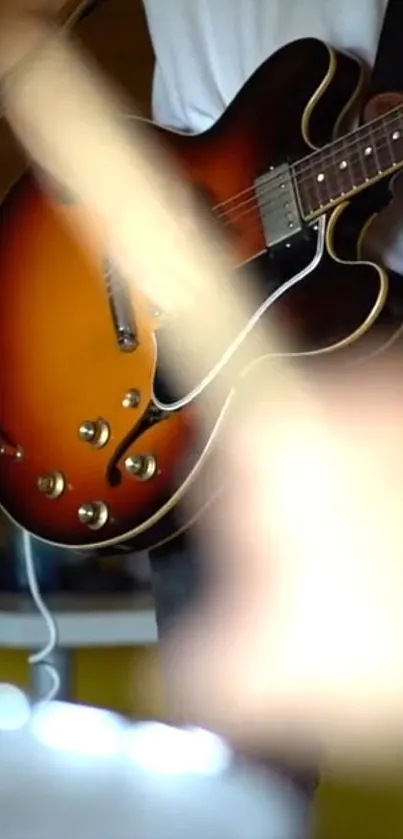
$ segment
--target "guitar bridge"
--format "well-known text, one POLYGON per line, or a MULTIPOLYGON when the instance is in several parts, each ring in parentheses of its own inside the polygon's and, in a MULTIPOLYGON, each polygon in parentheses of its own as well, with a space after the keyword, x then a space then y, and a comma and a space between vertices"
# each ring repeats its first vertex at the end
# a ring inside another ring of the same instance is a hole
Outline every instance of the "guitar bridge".
POLYGON ((266 245, 270 248, 283 242, 300 232, 303 226, 289 165, 285 164, 273 169, 256 179, 255 184, 255 189, 266 245))

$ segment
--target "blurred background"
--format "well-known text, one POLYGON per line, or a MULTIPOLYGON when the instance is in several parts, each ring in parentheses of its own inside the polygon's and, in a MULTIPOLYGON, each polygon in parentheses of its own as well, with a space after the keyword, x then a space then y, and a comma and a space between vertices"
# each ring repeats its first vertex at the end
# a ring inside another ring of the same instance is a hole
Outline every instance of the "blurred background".
MULTIPOLYGON (((158 666, 158 657, 154 644, 139 646, 82 648, 73 654, 72 693, 78 701, 106 707, 141 718, 166 716, 166 707, 156 681, 148 677, 158 666)), ((149 116, 153 57, 141 0, 103 0, 92 12, 78 23, 77 32, 105 70, 123 86, 142 113, 149 116)), ((388 778, 357 778, 351 779, 325 778, 317 796, 316 839, 403 839, 403 777, 388 778)), ((87 591, 113 597, 117 592, 133 588, 147 589, 147 558, 142 558, 138 574, 132 575, 138 560, 111 556, 101 561, 90 562, 84 570, 82 557, 61 557, 65 584, 72 590, 77 584, 87 591)), ((4 122, 0 120, 0 198, 23 170, 24 161, 4 122)), ((0 517, 0 543, 2 547, 0 586, 5 590, 12 590, 17 584, 18 547, 15 535, 0 517)), ((30 676, 26 650, 1 647, 1 613, 0 609, 0 679, 28 687, 30 676)), ((78 3, 66 2, 67 15, 78 3)), ((44 561, 48 571, 52 564, 52 557, 47 556, 44 561)), ((50 579, 45 576, 42 581, 45 591, 50 579)), ((115 619, 112 613, 109 620, 115 619)))

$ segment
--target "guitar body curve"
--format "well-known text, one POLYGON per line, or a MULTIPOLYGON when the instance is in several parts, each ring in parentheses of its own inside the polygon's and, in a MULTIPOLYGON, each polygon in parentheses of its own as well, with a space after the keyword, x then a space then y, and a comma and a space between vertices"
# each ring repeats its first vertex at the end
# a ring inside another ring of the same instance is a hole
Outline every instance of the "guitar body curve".
MULTIPOLYGON (((57 205, 46 197, 28 174, 11 191, 0 209, 0 505, 10 518, 44 541, 81 550, 102 550, 118 544, 131 549, 145 549, 172 537, 177 526, 177 509, 192 488, 208 501, 216 490, 208 469, 209 454, 217 439, 228 408, 225 404, 210 428, 199 428, 197 399, 185 401, 180 410, 173 410, 158 390, 164 330, 170 326, 162 324, 141 295, 120 302, 134 344, 128 352, 119 342, 119 320, 102 253, 97 264, 80 248, 63 219, 74 220, 81 208, 68 203, 57 205), (127 468, 149 456, 154 466, 150 473, 127 468), (103 514, 92 519, 88 505, 103 514)), ((225 220, 238 264, 257 259, 263 266, 261 290, 264 318, 275 311, 296 330, 302 353, 346 346, 367 330, 381 312, 387 293, 387 276, 371 264, 354 264, 354 282, 351 281, 352 263, 341 263, 337 251, 343 219, 331 214, 309 226, 294 248, 269 248, 265 240, 257 203, 242 215, 231 201, 271 167, 330 141, 360 92, 363 73, 357 60, 336 53, 316 39, 304 39, 284 47, 259 68, 213 128, 202 135, 189 136, 154 128, 159 138, 173 156, 184 177, 213 207, 226 206, 225 220), (281 292, 293 277, 304 279, 281 292), (275 293, 267 284, 268 270, 274 281, 275 293)), ((185 504, 181 528, 189 523, 185 504)))

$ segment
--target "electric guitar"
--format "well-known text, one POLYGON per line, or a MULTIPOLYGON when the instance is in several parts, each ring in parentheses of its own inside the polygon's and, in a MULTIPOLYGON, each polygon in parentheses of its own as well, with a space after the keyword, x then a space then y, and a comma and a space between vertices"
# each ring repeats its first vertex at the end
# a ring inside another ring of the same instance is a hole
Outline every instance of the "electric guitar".
POLYGON ((292 328, 301 357, 320 358, 337 351, 358 359, 370 351, 366 339, 375 323, 382 326, 388 294, 388 272, 361 257, 362 238, 374 214, 389 199, 392 176, 403 166, 403 105, 347 134, 344 129, 349 114, 357 107, 365 76, 360 63, 314 39, 302 39, 279 50, 258 69, 212 129, 195 137, 153 128, 181 170, 229 236, 238 268, 235 282, 243 282, 242 264, 256 261, 256 312, 230 346, 223 346, 222 356, 207 364, 205 374, 187 393, 172 393, 164 371, 164 335, 174 324, 149 305, 131 298, 104 253, 93 262, 72 237, 64 220, 81 210, 60 195, 49 199, 28 174, 12 189, 0 209, 0 505, 10 518, 43 540, 79 550, 143 549, 169 539, 178 527, 176 511, 181 510, 180 528, 191 523, 182 503, 191 489, 199 491, 200 509, 212 500, 219 487, 208 467, 210 453, 230 412, 231 392, 210 428, 199 429, 198 412, 204 394, 243 341, 252 340, 255 326, 273 313, 292 328))

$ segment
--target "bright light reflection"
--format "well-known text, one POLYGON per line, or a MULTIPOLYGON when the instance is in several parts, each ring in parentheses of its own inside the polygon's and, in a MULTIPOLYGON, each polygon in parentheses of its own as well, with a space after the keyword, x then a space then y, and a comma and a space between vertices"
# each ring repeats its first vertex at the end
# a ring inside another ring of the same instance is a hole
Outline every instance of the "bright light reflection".
POLYGON ((13 685, 8 683, 0 683, 0 731, 16 731, 23 727, 28 721, 30 717, 31 711, 29 702, 26 696, 20 689, 13 685))
POLYGON ((139 766, 153 773, 173 775, 184 774, 193 774, 216 775, 224 771, 230 763, 231 755, 230 751, 219 737, 201 729, 179 729, 158 723, 144 723, 132 729, 125 738, 124 747, 126 754, 139 766))
POLYGON ((111 713, 105 711, 84 706, 60 703, 52 703, 38 708, 34 714, 32 722, 32 731, 37 740, 46 745, 54 748, 88 756, 113 756, 121 751, 122 739, 124 732, 121 721, 111 713))

